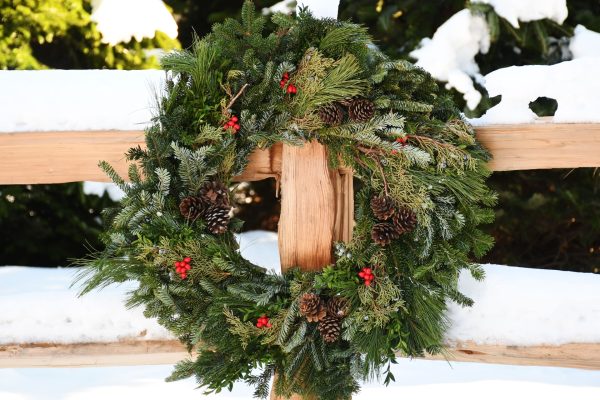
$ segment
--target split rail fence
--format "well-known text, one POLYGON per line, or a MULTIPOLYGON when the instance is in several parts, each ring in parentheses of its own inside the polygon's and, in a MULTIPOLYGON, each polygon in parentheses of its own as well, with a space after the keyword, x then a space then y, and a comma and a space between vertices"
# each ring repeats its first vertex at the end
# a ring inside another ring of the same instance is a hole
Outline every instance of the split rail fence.
MULTIPOLYGON (((327 162, 327 148, 313 141, 301 147, 281 145, 253 153, 248 167, 237 181, 253 181, 276 177, 280 180, 282 191, 279 230, 279 246, 282 269, 295 265, 308 269, 318 269, 332 261, 331 246, 334 241, 350 240, 353 226, 353 188, 352 171, 347 169, 329 170, 327 162)), ((110 130, 106 131, 69 131, 0 133, 0 184, 48 184, 81 181, 108 181, 97 165, 99 160, 107 160, 125 177, 127 168, 124 155, 128 148, 145 144, 143 131, 110 130)), ((496 171, 590 167, 600 167, 600 124, 556 124, 541 120, 535 124, 485 126, 476 128, 477 137, 492 153, 491 170, 496 171)), ((59 344, 53 343, 22 343, 0 344, 0 367, 61 367, 173 363, 189 355, 177 341, 126 340, 109 343, 59 344)), ((555 346, 542 344, 531 346, 516 346, 505 344, 481 344, 465 341, 450 344, 450 360, 523 365, 542 365, 594 369, 600 369, 600 343, 571 343, 555 346)))

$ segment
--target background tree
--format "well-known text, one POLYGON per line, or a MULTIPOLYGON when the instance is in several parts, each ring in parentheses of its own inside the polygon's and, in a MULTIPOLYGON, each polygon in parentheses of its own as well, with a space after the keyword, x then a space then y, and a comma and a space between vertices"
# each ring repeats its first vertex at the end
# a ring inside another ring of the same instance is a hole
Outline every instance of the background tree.
MULTIPOLYGON (((92 7, 88 0, 0 0, 0 69, 43 69, 47 68, 72 69, 108 68, 113 69, 138 69, 159 67, 158 59, 149 50, 158 48, 167 50, 180 47, 179 42, 170 38, 162 32, 157 32, 155 38, 112 45, 103 43, 101 34, 90 18, 92 7)), ((99 248, 101 244, 98 237, 102 229, 101 210, 115 204, 106 194, 101 197, 85 194, 81 182, 61 185, 28 185, 0 186, 0 265, 29 265, 46 266, 67 265, 70 258, 83 257, 90 248, 99 248)))

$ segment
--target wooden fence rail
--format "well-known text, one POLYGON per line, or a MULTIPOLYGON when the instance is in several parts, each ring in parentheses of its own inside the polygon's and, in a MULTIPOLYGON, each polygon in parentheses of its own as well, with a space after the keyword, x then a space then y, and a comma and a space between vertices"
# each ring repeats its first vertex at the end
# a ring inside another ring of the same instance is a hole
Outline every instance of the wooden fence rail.
MULTIPOLYGON (((131 146, 144 145, 143 131, 89 131, 85 132, 36 132, 0 133, 0 184, 17 184, 58 183, 88 180, 107 182, 107 178, 97 166, 98 161, 107 160, 123 174, 127 173, 124 154, 131 146)), ((501 125, 480 127, 476 129, 478 138, 491 152, 494 158, 489 167, 495 171, 523 170, 557 168, 600 167, 600 124, 556 124, 541 122, 527 125, 501 125)), ((251 165, 244 175, 256 178, 260 175, 265 178, 279 173, 281 162, 281 147, 276 147, 274 152, 270 152, 271 158, 265 159, 264 154, 257 158, 262 164, 251 165)))
MULTIPOLYGON (((283 185, 282 210, 280 225, 280 253, 283 269, 292 264, 315 269, 330 260, 331 241, 336 240, 350 240, 352 231, 353 192, 351 170, 329 171, 326 164, 326 150, 317 143, 310 143, 301 148, 280 145, 252 154, 248 168, 236 180, 253 181, 273 177, 280 177, 283 185), (309 193, 313 202, 317 193, 321 206, 309 205, 306 197, 309 193), (297 246, 296 236, 305 238, 302 246, 297 246)), ((70 182, 87 180, 107 182, 107 178, 97 166, 100 160, 107 160, 125 177, 127 168, 124 154, 131 146, 144 145, 143 131, 91 131, 87 132, 36 132, 0 133, 0 184, 29 184, 70 182)), ((491 151, 494 159, 490 164, 491 170, 500 171, 557 168, 600 167, 600 125, 588 124, 553 124, 541 122, 527 125, 510 125, 477 127, 478 139, 491 151)), ((176 341, 125 341, 121 342, 72 344, 25 343, 0 345, 0 367, 25 367, 123 365, 171 363, 186 356, 184 349, 176 341)), ((458 342, 451 345, 450 360, 526 365, 543 365, 595 369, 600 369, 600 343, 573 343, 556 346, 537 345, 533 346, 484 345, 468 342, 458 342)))

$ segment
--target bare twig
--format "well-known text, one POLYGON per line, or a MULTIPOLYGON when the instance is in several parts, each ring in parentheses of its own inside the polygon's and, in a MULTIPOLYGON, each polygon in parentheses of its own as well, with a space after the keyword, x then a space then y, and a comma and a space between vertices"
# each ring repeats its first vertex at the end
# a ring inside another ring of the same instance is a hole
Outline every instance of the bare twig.
POLYGON ((237 94, 233 97, 226 107, 225 110, 229 110, 233 105, 237 99, 241 96, 245 89, 249 86, 248 84, 244 84, 237 94))

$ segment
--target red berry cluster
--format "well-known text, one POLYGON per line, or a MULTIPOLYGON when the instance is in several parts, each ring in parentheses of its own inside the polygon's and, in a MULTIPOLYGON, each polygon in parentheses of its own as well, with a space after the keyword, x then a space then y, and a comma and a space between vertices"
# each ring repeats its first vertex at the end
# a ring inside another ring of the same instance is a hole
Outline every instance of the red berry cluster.
POLYGON ((257 319, 256 327, 261 328, 269 328, 272 326, 270 322, 269 323, 269 318, 265 315, 263 315, 257 319))
POLYGON ((373 280, 374 280, 374 276, 371 269, 372 268, 364 267, 358 274, 359 277, 363 279, 366 286, 370 286, 373 280))
POLYGON ((288 94, 296 94, 297 92, 297 87, 293 84, 288 84, 289 78, 289 73, 285 72, 282 77, 280 81, 280 86, 282 89, 286 87, 287 84, 287 88, 285 89, 288 94))
POLYGON ((290 73, 286 72, 282 75, 282 79, 280 81, 280 87, 283 88, 285 87, 289 79, 289 74, 290 73))
POLYGON ((237 133, 238 130, 239 132, 240 126, 238 123, 238 117, 234 115, 224 124, 224 129, 229 130, 229 129, 233 129, 234 132, 232 133, 237 133))
POLYGON ((181 279, 186 279, 187 277, 187 273, 191 268, 191 264, 190 266, 191 261, 192 261, 190 257, 186 257, 181 261, 176 261, 174 264, 177 273, 179 274, 181 279))
POLYGON ((405 136, 396 138, 396 142, 397 142, 405 146, 409 139, 408 135, 405 136))

